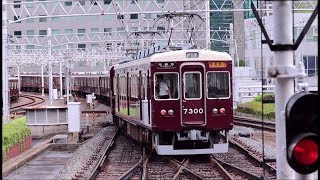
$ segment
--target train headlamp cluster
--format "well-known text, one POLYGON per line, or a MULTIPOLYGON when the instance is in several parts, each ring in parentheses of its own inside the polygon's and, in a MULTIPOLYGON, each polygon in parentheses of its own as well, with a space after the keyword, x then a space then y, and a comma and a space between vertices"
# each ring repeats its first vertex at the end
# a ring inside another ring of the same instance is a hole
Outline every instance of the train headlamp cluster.
POLYGON ((221 108, 218 110, 217 108, 213 108, 212 111, 213 114, 218 114, 219 111, 221 114, 225 114, 225 108, 221 108))
POLYGON ((162 109, 160 112, 160 114, 164 116, 168 114, 167 113, 169 114, 167 115, 173 115, 174 113, 174 111, 172 109, 168 110, 168 112, 166 110, 162 109))

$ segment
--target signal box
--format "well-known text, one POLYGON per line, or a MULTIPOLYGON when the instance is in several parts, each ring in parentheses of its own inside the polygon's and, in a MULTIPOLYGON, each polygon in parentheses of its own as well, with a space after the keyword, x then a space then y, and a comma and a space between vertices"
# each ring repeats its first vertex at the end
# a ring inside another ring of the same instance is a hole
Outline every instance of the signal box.
POLYGON ((319 168, 319 147, 320 121, 319 117, 320 109, 319 97, 318 94, 306 92, 299 92, 301 93, 294 94, 289 100, 286 106, 286 110, 285 114, 286 118, 286 130, 287 160, 290 166, 297 172, 301 174, 307 174, 311 173, 315 171, 319 168))

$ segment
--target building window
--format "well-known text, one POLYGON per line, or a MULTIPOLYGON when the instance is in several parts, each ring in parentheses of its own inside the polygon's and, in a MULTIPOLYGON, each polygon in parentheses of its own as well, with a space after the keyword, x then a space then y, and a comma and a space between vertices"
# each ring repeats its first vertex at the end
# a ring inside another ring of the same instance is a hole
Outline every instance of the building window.
POLYGON ((104 20, 108 21, 112 19, 113 15, 104 15, 103 18, 104 20))
MULTIPOLYGON (((14 16, 14 21, 17 21, 20 17, 21 16, 14 16)), ((21 21, 17 22, 15 23, 21 23, 21 21)))
POLYGON ((138 31, 138 27, 131 27, 130 30, 131 32, 138 31))
POLYGON ((73 33, 73 29, 65 29, 65 34, 72 34, 73 33))
POLYGON ((104 28, 105 35, 106 34, 112 35, 111 31, 112 33, 112 28, 104 28))
POLYGON ((83 5, 81 6, 85 5, 85 0, 79 0, 80 5, 83 5))
POLYGON ((138 19, 138 14, 130 14, 130 19, 138 19))
POLYGON ((165 0, 157 0, 158 3, 164 3, 165 0))
POLYGON ((124 30, 124 28, 117 28, 118 33, 119 32, 123 32, 124 30))
POLYGON ((296 40, 299 36, 301 34, 302 28, 300 27, 295 27, 294 30, 294 39, 296 40))
POLYGON ((137 0, 132 0, 131 3, 132 4, 134 4, 139 1, 137 0))
MULTIPOLYGON (((28 8, 33 8, 34 7, 33 3, 27 3, 26 6, 28 8)), ((26 0, 26 2, 32 2, 34 0, 26 0)))
POLYGON ((26 33, 28 35, 34 35, 34 30, 27 30, 26 33))
POLYGON ((14 8, 20 8, 21 6, 20 2, 21 4, 21 1, 14 1, 15 5, 14 3, 14 8))
POLYGON ((26 49, 34 49, 34 45, 26 45, 26 49))
POLYGON ((117 15, 117 19, 124 19, 124 15, 117 15))
POLYGON ((67 1, 63 4, 65 4, 65 6, 72 6, 72 1, 67 1))
POLYGON ((34 19, 28 17, 30 17, 31 16, 27 16, 25 17, 30 19, 27 19, 26 22, 29 23, 33 23, 34 21, 34 19))
POLYGON ((106 49, 109 50, 111 50, 112 44, 111 43, 107 43, 106 45, 106 49))
POLYGON ((16 37, 20 38, 22 34, 21 31, 14 31, 14 36, 18 36, 16 37))
POLYGON ((85 30, 85 29, 78 29, 78 33, 82 33, 77 36, 84 36, 82 35, 86 33, 85 30))
POLYGON ((73 20, 73 17, 64 17, 65 19, 65 21, 70 22, 74 21, 73 20))
POLYGON ((151 19, 152 18, 151 13, 145 13, 144 16, 145 19, 151 19))
POLYGON ((55 35, 60 34, 60 30, 52 30, 52 35, 55 35))
MULTIPOLYGON (((47 22, 47 18, 43 17, 45 18, 39 18, 39 22, 47 22)), ((46 16, 44 15, 39 15, 42 16, 46 16)))
POLYGON ((318 56, 303 56, 303 61, 305 68, 305 73, 306 73, 308 77, 310 77, 318 75, 318 56))
POLYGON ((99 32, 99 28, 91 28, 91 32, 94 33, 99 32))
POLYGON ((306 34, 305 37, 307 42, 312 42, 313 40, 313 31, 311 27, 306 34))
POLYGON ((47 30, 39 30, 39 34, 41 37, 45 35, 47 35, 47 30))
POLYGON ((161 31, 164 32, 165 31, 165 27, 157 27, 157 31, 161 31))
POLYGON ((104 4, 110 4, 111 2, 111 0, 104 0, 104 4))
POLYGON ((57 17, 52 17, 52 22, 59 22, 59 19, 61 18, 57 17))
POLYGON ((157 14, 157 18, 161 17, 163 14, 162 12, 161 14, 157 14))
POLYGON ((80 49, 85 50, 86 48, 86 44, 78 44, 78 49, 80 49))
POLYGON ((91 4, 97 5, 97 1, 96 3, 97 0, 91 0, 91 4))
POLYGON ((91 44, 91 48, 98 48, 99 46, 99 44, 91 44))

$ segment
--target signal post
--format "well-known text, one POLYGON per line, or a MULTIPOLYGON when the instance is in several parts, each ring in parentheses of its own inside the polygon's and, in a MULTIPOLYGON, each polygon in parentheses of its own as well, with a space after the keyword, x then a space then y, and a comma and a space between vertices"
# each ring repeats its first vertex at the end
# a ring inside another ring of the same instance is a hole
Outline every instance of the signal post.
MULTIPOLYGON (((297 49, 318 13, 318 4, 296 41, 293 43, 292 1, 273 0, 273 24, 274 40, 270 39, 264 27, 254 4, 251 1, 251 7, 263 34, 266 39, 261 42, 269 45, 271 51, 274 51, 275 66, 267 68, 267 76, 270 78, 275 78, 275 86, 276 130, 276 153, 277 179, 313 179, 312 174, 319 160, 318 153, 318 145, 315 143, 318 138, 315 134, 309 134, 309 130, 307 129, 303 132, 291 132, 287 126, 299 126, 305 123, 306 117, 302 116, 303 117, 297 120, 293 120, 289 112, 292 113, 291 108, 296 106, 291 105, 287 105, 288 100, 292 104, 298 100, 290 100, 290 98, 294 93, 294 82, 295 78, 299 78, 300 81, 306 76, 304 67, 302 63, 298 63, 296 67, 293 64, 293 51, 297 49), (303 166, 308 166, 305 171, 300 171, 295 167, 301 167, 303 166), (313 147, 312 148, 306 149, 300 148, 307 144, 313 147), (288 159, 286 158, 288 154, 288 159)), ((307 85, 301 82, 298 85, 299 91, 307 93, 307 85)), ((300 113, 314 112, 303 109, 300 113)), ((304 106, 309 106, 309 104, 304 104, 304 106)), ((308 103, 307 101, 302 103, 308 103)))

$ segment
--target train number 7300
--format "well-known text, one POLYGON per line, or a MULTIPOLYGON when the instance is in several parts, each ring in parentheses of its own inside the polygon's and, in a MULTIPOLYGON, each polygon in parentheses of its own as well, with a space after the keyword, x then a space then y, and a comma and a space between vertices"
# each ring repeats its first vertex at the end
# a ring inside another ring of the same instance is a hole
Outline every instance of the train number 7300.
POLYGON ((199 114, 197 113, 202 114, 203 112, 203 108, 196 109, 198 108, 190 109, 184 108, 183 110, 184 114, 199 114))

